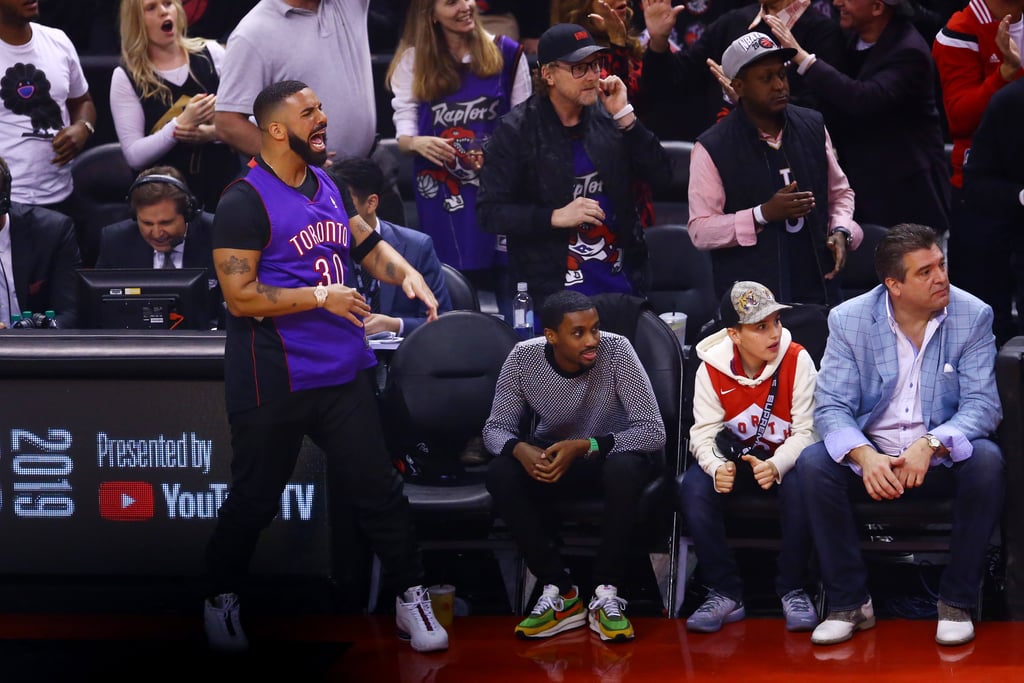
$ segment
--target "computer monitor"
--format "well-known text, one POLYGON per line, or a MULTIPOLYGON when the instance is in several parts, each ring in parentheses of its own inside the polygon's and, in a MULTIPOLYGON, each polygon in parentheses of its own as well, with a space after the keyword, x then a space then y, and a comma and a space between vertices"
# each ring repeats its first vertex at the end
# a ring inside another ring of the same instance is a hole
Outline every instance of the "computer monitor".
POLYGON ((77 271, 79 279, 79 311, 80 327, 88 329, 211 329, 208 271, 202 268, 178 269, 115 269, 81 269, 77 271))

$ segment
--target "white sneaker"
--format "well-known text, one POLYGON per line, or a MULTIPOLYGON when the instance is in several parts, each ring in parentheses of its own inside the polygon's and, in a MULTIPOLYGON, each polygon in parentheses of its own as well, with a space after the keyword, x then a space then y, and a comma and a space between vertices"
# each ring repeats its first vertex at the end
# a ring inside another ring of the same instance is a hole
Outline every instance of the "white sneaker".
POLYGON ((242 652, 248 649, 249 644, 240 622, 240 611, 238 597, 235 593, 225 593, 204 601, 204 624, 209 646, 213 650, 228 653, 235 653, 242 652))
POLYGON ((829 645, 841 643, 850 639, 855 631, 872 628, 875 624, 875 619, 872 602, 870 597, 867 602, 854 610, 836 611, 830 612, 827 618, 814 629, 811 638, 813 644, 820 645, 829 645))
POLYGON ((956 646, 970 642, 974 637, 974 629, 969 610, 951 606, 940 600, 937 607, 938 617, 936 636, 936 642, 941 645, 948 646, 956 646))
POLYGON ((428 591, 422 586, 409 587, 401 597, 396 598, 396 622, 399 637, 410 641, 414 650, 421 652, 444 650, 448 649, 448 633, 437 621, 433 613, 428 591))

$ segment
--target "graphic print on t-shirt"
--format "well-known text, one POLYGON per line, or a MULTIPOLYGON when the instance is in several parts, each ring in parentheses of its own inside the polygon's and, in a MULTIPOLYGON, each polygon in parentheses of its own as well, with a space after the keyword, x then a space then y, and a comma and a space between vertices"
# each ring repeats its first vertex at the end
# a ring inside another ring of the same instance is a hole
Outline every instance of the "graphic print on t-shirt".
POLYGON ((434 129, 440 129, 439 137, 449 141, 455 153, 454 161, 445 163, 440 168, 433 166, 420 170, 416 179, 418 193, 428 199, 434 199, 443 188, 446 192, 443 202, 444 209, 450 213, 463 210, 466 204, 461 191, 462 185, 479 186, 479 168, 482 161, 484 137, 468 126, 473 123, 493 122, 498 119, 501 100, 495 97, 484 95, 465 102, 442 101, 430 106, 430 115, 434 129))
POLYGON ((63 126, 61 109, 50 95, 51 85, 44 72, 31 64, 17 63, 7 69, 0 82, 0 94, 4 107, 16 114, 29 117, 33 131, 22 133, 22 137, 35 137, 45 139, 53 139, 63 126))
POLYGON ((617 237, 610 227, 614 220, 613 208, 604 188, 604 182, 585 150, 581 140, 574 140, 573 144, 574 162, 573 199, 584 197, 597 200, 605 214, 604 222, 594 225, 582 223, 575 229, 569 231, 569 239, 565 287, 572 287, 586 295, 613 292, 631 293, 631 286, 622 271, 622 250, 617 244, 617 237))

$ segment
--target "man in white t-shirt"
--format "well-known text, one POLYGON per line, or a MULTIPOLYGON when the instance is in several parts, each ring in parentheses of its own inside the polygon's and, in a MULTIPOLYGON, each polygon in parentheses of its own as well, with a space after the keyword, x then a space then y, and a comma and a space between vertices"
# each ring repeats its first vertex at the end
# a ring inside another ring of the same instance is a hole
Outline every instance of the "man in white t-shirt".
POLYGON ((7 160, 13 176, 12 199, 16 202, 47 207, 71 215, 72 177, 69 162, 81 152, 94 129, 96 111, 75 48, 64 32, 33 22, 39 17, 38 4, 12 0, 0 0, 0 68, 4 69, 0 78, 0 154, 7 160))

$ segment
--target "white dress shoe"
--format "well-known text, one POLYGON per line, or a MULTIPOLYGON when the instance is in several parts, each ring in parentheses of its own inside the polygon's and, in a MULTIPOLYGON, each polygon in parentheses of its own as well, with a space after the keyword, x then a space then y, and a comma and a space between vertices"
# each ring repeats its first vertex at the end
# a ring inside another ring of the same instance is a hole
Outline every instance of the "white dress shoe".
POLYGON ((946 646, 955 646, 964 644, 973 640, 975 634, 969 611, 951 606, 940 600, 938 604, 938 621, 935 640, 938 644, 946 646))
POLYGON ((856 631, 872 628, 875 624, 875 619, 871 598, 857 609, 830 612, 827 618, 814 629, 811 638, 812 643, 819 645, 830 645, 844 642, 850 639, 856 631))

